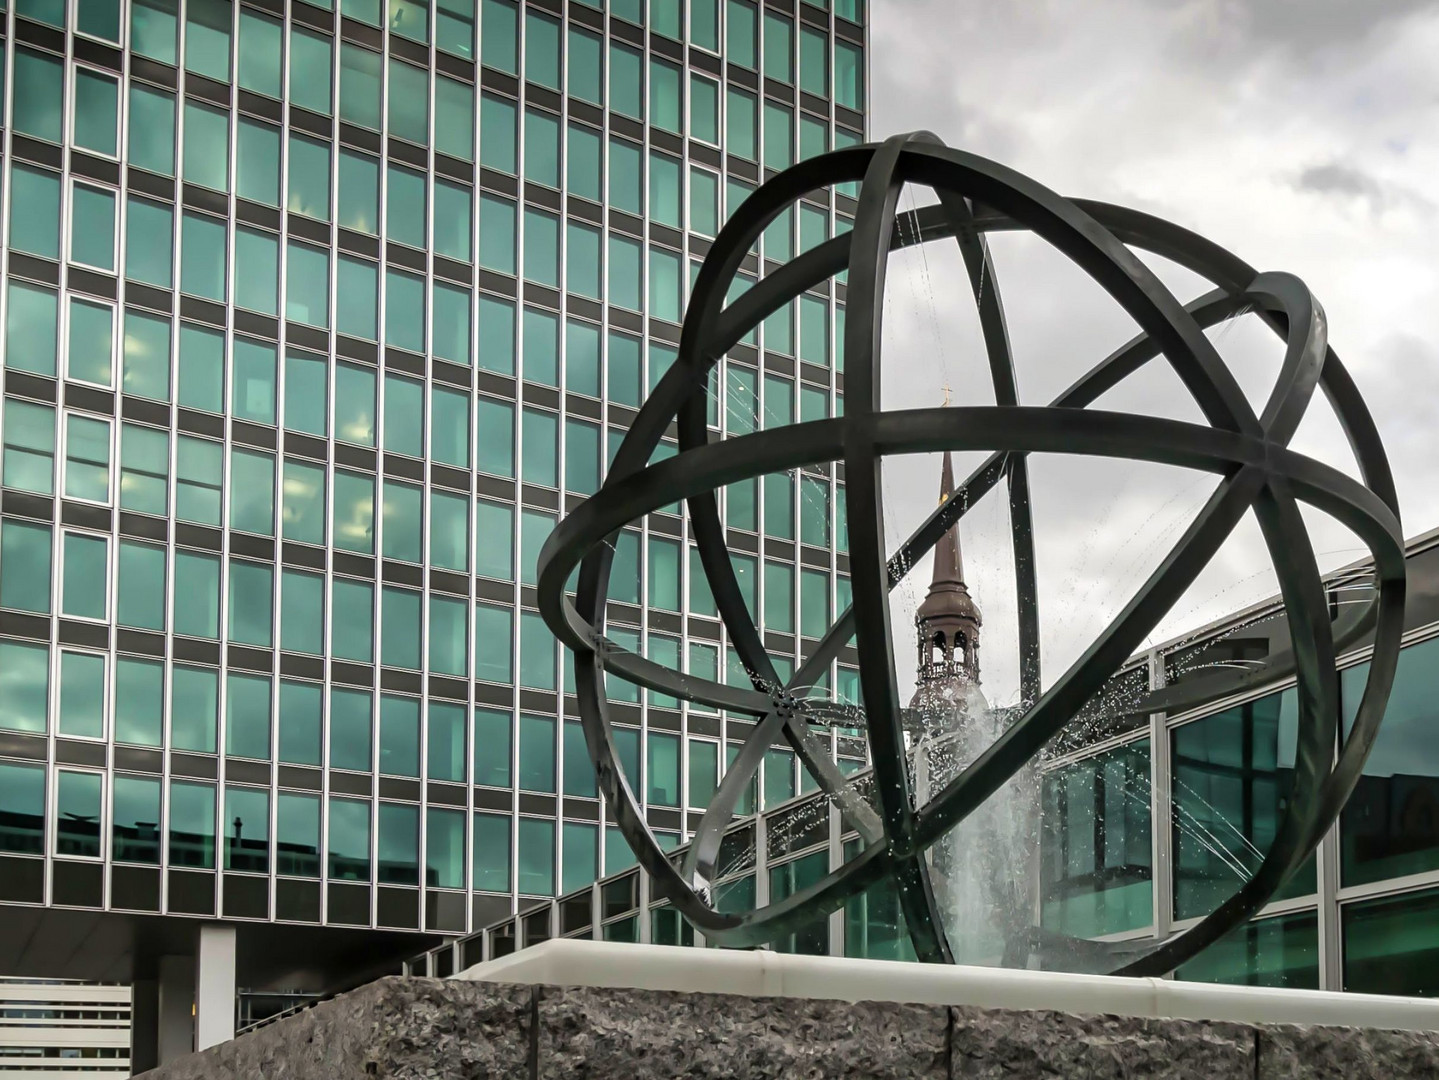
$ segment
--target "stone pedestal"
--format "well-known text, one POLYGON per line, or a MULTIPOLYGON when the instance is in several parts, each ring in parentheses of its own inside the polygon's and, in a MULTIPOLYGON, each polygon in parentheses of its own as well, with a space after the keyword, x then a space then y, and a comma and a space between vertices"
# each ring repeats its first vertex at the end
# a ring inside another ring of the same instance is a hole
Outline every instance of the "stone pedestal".
POLYGON ((1224 1023, 882 1002, 863 1002, 634 990, 388 978, 147 1074, 155 1080, 347 1080, 524 1080, 674 1080, 792 1077, 810 1080, 949 1080, 953 1078, 1052 1080, 1056 1077, 1239 1080, 1391 1080, 1439 1075, 1439 1035, 1430 1032, 1224 1023))

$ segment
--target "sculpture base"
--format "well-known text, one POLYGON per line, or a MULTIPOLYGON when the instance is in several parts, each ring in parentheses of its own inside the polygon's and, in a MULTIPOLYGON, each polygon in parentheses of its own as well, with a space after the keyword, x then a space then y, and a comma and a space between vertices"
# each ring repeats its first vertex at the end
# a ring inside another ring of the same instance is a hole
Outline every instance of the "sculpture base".
POLYGON ((1439 1003, 1409 999, 1198 986, 1191 984, 803 957, 561 941, 474 968, 455 979, 388 978, 148 1074, 158 1080, 343 1080, 367 1076, 411 1080, 586 1077, 592 1080, 730 1080, 737 1077, 908 1078, 1203 1077, 1207 1080, 1270 1080, 1305 1077, 1353 1080, 1439 1075, 1439 1035, 1422 1027, 1439 1027, 1439 1003), (1345 1004, 1350 1025, 1388 1016, 1378 1026, 1350 1027, 1244 1022, 1191 1014, 1222 1013, 1247 1003, 1260 1015, 1326 1012, 1332 1005, 1345 1004), (671 986, 627 987, 622 984, 675 982, 683 972, 687 983, 731 983, 743 993, 694 992, 671 986), (1005 1007, 1021 996, 1074 995, 1077 1005, 1055 1009, 1005 1007), (795 993, 828 972, 821 994, 795 993), (910 1000, 863 1000, 899 994, 907 984, 910 1000), (938 1002, 928 999, 978 997, 984 1002, 938 1002), (608 985, 574 985, 594 981, 603 967, 608 985))

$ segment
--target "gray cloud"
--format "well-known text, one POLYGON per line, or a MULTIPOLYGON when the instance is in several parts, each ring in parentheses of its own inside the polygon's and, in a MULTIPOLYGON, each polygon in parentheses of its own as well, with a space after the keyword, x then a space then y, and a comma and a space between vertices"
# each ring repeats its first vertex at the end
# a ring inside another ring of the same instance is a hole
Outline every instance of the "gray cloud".
POLYGON ((1294 183, 1298 190, 1319 195, 1365 201, 1374 213, 1381 213, 1388 209, 1407 208, 1426 214, 1433 213, 1434 203, 1419 193, 1403 186, 1384 182, 1360 168, 1347 163, 1333 161, 1323 164, 1310 166, 1302 170, 1294 183))

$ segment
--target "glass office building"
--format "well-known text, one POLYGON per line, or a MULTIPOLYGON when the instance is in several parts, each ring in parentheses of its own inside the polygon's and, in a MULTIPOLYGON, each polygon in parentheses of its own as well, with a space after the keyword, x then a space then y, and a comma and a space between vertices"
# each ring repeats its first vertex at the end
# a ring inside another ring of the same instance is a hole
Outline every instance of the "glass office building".
MULTIPOLYGON (((422 934, 465 934, 530 898, 554 895, 629 865, 628 848, 606 826, 554 641, 534 609, 534 557, 558 516, 595 488, 644 395, 673 360, 689 282, 726 215, 773 170, 865 136, 866 66, 863 0, 435 0, 9 0, 4 26, 2 482, 0 517, 0 903, 23 906, 15 927, 81 925, 72 914, 105 912, 116 941, 107 971, 54 973, 113 978, 145 914, 236 921, 241 980, 262 981, 260 941, 336 941, 372 954, 381 939, 408 953, 422 934), (346 936, 263 937, 280 925, 370 931, 346 936)), ((836 470, 822 468, 730 488, 725 509, 735 561, 772 648, 793 658, 847 601, 836 470)), ((710 422, 726 433, 834 414, 842 394, 843 282, 810 290, 727 356, 711 387, 710 422)), ((696 671, 738 677, 679 513, 656 513, 620 538, 610 622, 615 639, 696 671)), ((741 721, 633 693, 621 704, 624 749, 654 829, 677 843, 715 785, 741 721)), ((812 196, 777 220, 741 269, 747 280, 848 227, 852 191, 812 196)), ((756 797, 779 801, 797 793, 795 762, 777 749, 756 797)), ((44 960, 0 939, 0 969, 17 973, 44 960)), ((833 737, 836 755, 863 756, 860 744, 833 737)), ((838 668, 834 686, 852 691, 853 671, 838 668)))
MULTIPOLYGON (((1278 656, 1290 647, 1287 625, 1277 602, 1256 607, 1135 658, 1053 745, 1042 767, 1036 921, 1045 928, 1075 936, 1118 941, 1163 938, 1198 923, 1255 871, 1272 841, 1292 783, 1298 706, 1293 677, 1176 715, 1135 712, 1146 691, 1278 656)), ((1315 852, 1254 920, 1181 967, 1175 977, 1199 981, 1429 996, 1439 989, 1439 754, 1434 737, 1439 708, 1439 531, 1409 542, 1406 638, 1386 716, 1354 794, 1315 852)), ((442 975, 556 936, 703 944, 636 868, 546 903, 533 904, 469 937, 412 958, 406 971, 442 975)), ((735 825, 721 850, 716 898, 738 910, 781 898, 838 867, 858 850, 858 838, 821 798, 810 795, 735 825)), ((914 958, 893 885, 881 883, 847 902, 840 911, 773 945, 777 950, 898 960, 914 958)), ((1362 639, 1340 657, 1341 717, 1351 719, 1364 682, 1370 645, 1362 639)), ((1334 574, 1327 582, 1334 612, 1373 596, 1372 567, 1359 565, 1334 574)), ((855 777, 864 792, 868 773, 855 777)))

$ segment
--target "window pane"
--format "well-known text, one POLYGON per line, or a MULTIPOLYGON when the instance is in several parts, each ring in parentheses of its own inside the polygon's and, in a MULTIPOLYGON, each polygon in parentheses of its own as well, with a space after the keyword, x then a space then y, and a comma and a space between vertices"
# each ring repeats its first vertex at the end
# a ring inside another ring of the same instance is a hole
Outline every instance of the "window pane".
POLYGON ((45 170, 14 165, 10 172, 12 191, 10 214, 10 247, 52 259, 59 259, 59 235, 61 184, 59 175, 45 170))
POLYGON ((392 56, 389 62, 388 126, 390 134, 423 145, 429 143, 429 79, 425 70, 399 61, 392 56))
POLYGON ((433 354, 437 357, 468 366, 470 362, 470 294, 462 288, 435 281, 432 299, 432 316, 433 322, 431 336, 433 354))
POLYGON ((161 782, 157 779, 119 775, 114 777, 112 789, 111 830, 112 858, 117 862, 159 865, 160 858, 161 782))
POLYGON ((469 396, 454 391, 435 388, 431 396, 431 456, 433 460, 445 464, 467 469, 470 463, 469 450, 469 396))
POLYGON ((436 107, 434 146, 437 151, 465 161, 472 161, 474 157, 474 88, 470 85, 438 75, 435 81, 436 107))
POLYGON ((124 316, 124 332, 122 358, 122 386, 125 393, 133 396, 164 402, 170 401, 171 326, 168 318, 144 313, 134 309, 126 309, 124 316))
POLYGON ((24 48, 16 48, 13 60, 12 124, 15 131, 54 143, 62 142, 63 115, 63 65, 61 59, 24 48))
POLYGON ((513 678, 512 609, 477 603, 475 615, 475 678, 508 684, 513 678))
POLYGON ((336 328, 341 333, 372 341, 378 337, 378 267, 369 261, 341 254, 337 261, 336 328))
MULTIPOLYGON (((0 639, 0 669, 5 672, 6 693, 0 696, 0 729, 40 734, 47 730, 49 687, 49 649, 45 646, 0 639)), ((0 571, 0 593, 3 593, 4 574, 0 571)), ((9 558, 10 550, 5 547, 0 556, 9 558)), ((8 530, 0 530, 1 545, 8 530)), ((4 789, 0 786, 0 798, 4 789)))
POLYGON ((114 79, 86 69, 77 69, 74 90, 74 127, 72 138, 75 145, 109 157, 116 156, 117 143, 118 82, 114 79))
POLYGON ((211 753, 215 751, 218 704, 218 673, 214 670, 176 665, 172 670, 171 683, 171 744, 174 749, 211 753))
POLYGON ((518 863, 517 886, 519 892, 523 894, 545 896, 554 895, 555 825, 552 820, 535 818, 521 817, 518 823, 518 863))
POLYGON ((60 654, 60 685, 58 730, 61 735, 95 739, 103 738, 105 733, 105 658, 102 654, 74 652, 66 650, 60 654))
POLYGON ((225 226, 222 221, 203 215, 187 212, 182 216, 181 261, 181 288, 185 293, 221 302, 225 301, 226 269, 226 245, 225 226))
POLYGON ((328 221, 330 214, 330 144, 291 134, 289 145, 288 210, 322 221, 328 221))
POLYGON ((464 811, 430 807, 426 813, 426 884, 432 887, 459 889, 464 888, 465 846, 464 811))
POLYGON ((335 368, 335 435, 337 439, 366 446, 375 446, 376 387, 374 370, 340 362, 335 368))
POLYGON ((343 471, 336 471, 334 479, 335 486, 333 536, 335 545, 341 549, 366 554, 373 554, 374 506, 374 477, 343 471))
POLYGON ((424 416, 423 404, 424 388, 422 382, 387 373, 384 384, 384 436, 385 450, 417 457, 423 457, 423 438, 424 416))
POLYGON ((53 408, 19 400, 6 398, 4 406, 3 486, 45 495, 53 493, 55 438, 55 412, 53 408))
POLYGON ((511 880, 510 867, 511 836, 510 831, 511 818, 503 815, 476 812, 473 816, 473 835, 472 840, 474 875, 472 886, 474 890, 509 893, 511 880))
POLYGON ((423 278, 388 268, 385 277, 386 327, 386 344, 418 352, 424 352, 426 327, 425 312, 425 288, 423 278))
POLYGON ((433 489, 430 494, 430 524, 429 557, 432 564, 439 567, 463 572, 468 570, 469 539, 468 534, 468 500, 460 496, 433 489))
POLYGON ((432 595, 430 601, 428 666, 430 671, 464 677, 468 653, 467 626, 467 601, 432 595))
POLYGON ((484 64, 512 75, 517 74, 518 39, 517 6, 509 0, 481 0, 481 57, 484 64))
POLYGON ((282 75, 282 26, 277 20, 271 19, 242 7, 239 20, 238 81, 240 87, 275 98, 281 97, 282 75))
POLYGON ((229 153, 229 117, 227 113, 198 104, 191 99, 186 99, 184 110, 184 180, 219 191, 228 191, 229 153))
POLYGON ((234 341, 232 356, 233 369, 232 378, 231 408, 235 416, 267 425, 275 424, 275 386, 277 361, 275 345, 236 337, 234 341))
POLYGON ((509 375, 515 373, 515 311, 512 303, 481 293, 478 302, 479 367, 509 375))
POLYGON ((129 165, 167 176, 173 176, 175 165, 175 95, 133 81, 129 86, 129 125, 127 139, 127 161, 129 165))
POLYGON ((176 552, 174 592, 177 599, 174 608, 174 627, 177 634, 213 639, 218 637, 219 579, 219 561, 217 557, 181 550, 176 552))
POLYGON ((311 765, 321 765, 322 711, 322 691, 320 685, 281 679, 279 698, 278 759, 282 762, 311 765))
POLYGON ((336 578, 332 587, 331 608, 331 647, 336 657, 367 663, 371 661, 373 650, 373 586, 369 583, 336 578))
POLYGON ((110 426, 108 422, 72 414, 66 420, 66 439, 65 497, 97 502, 108 502, 110 497, 109 467, 110 453, 110 426))
POLYGON ((286 293, 286 318, 325 329, 329 324, 329 252, 325 249, 290 241, 287 246, 288 271, 286 293))
POLYGON ((609 52, 610 66, 610 107, 619 114, 643 120, 643 100, 642 95, 643 73, 643 61, 640 53, 611 41, 609 52))
POLYGON ((272 636, 273 566, 232 559, 229 565, 229 635, 232 641, 264 647, 270 647, 272 636))
POLYGON ((292 25, 290 29, 290 78, 289 99, 292 104, 328 116, 332 108, 331 86, 332 72, 331 38, 292 25))
POLYGON ((109 387, 112 380, 112 366, 114 309, 108 306, 85 301, 72 297, 70 303, 69 338, 67 352, 67 377, 109 387))
POLYGON ((467 762, 465 708, 461 705, 435 701, 430 702, 427 717, 428 730, 426 746, 426 775, 430 780, 464 782, 467 762))
POLYGON ((568 127, 566 174, 566 188, 569 195, 576 195, 596 201, 600 201, 603 176, 600 134, 592 128, 572 122, 568 127))
POLYGON ((103 775, 98 773, 66 771, 56 773, 56 823, 55 854, 64 856, 98 858, 102 852, 101 838, 103 775))
POLYGON ((649 96, 650 122, 658 128, 678 134, 683 131, 682 81, 680 70, 674 65, 655 59, 651 59, 649 96))
POLYGON ((496 787, 508 787, 510 783, 511 733, 511 712, 477 706, 474 712, 474 773, 473 782, 478 785, 496 787))
POLYGON ((134 0, 130 9, 131 48, 137 53, 173 66, 176 62, 176 47, 178 32, 176 11, 179 6, 171 0, 134 0))
POLYGON ((610 154, 609 177, 609 201, 615 208, 637 215, 642 214, 642 151, 632 143, 621 139, 611 138, 609 146, 610 154))
POLYGON ((284 568, 281 575, 281 649, 318 655, 323 652, 324 580, 322 575, 284 568))
POLYGON ((179 519, 216 526, 220 525, 220 506, 222 455, 220 444, 180 434, 178 438, 176 502, 176 514, 179 519))
POLYGON ((476 573, 481 576, 510 582, 514 577, 513 507, 480 499, 476 505, 476 573))
POLYGON ((340 152, 338 187, 338 219, 341 226, 375 236, 378 231, 379 209, 379 160, 343 147, 340 152))
POLYGON ((386 479, 383 484, 383 537, 382 554, 387 558, 417 563, 422 562, 422 513, 423 489, 419 486, 386 479))
POLYGON ((340 48, 340 116, 345 121, 378 131, 381 127, 382 69, 383 60, 379 54, 343 41, 340 48))
POLYGON ((236 191, 240 197, 271 206, 280 206, 280 133, 278 128, 242 116, 239 121, 238 131, 236 191))
POLYGON ((471 233, 472 229, 471 217, 472 193, 470 188, 436 179, 434 193, 434 220, 433 241, 435 252, 469 263, 472 257, 471 233))
POLYGON ((380 695, 379 772, 390 775, 419 777, 420 715, 419 699, 391 695, 380 695))
POLYGON ((276 872, 281 875, 316 878, 320 876, 320 800, 318 796, 304 795, 281 791, 277 796, 276 829, 276 872))
POLYGON ((479 239, 479 263, 485 268, 512 275, 516 273, 516 215, 515 204, 509 200, 482 194, 480 198, 479 239))
POLYGON ((568 85, 569 93, 585 101, 598 105, 602 103, 602 44, 600 38, 571 25, 568 36, 568 85))
POLYGON ((227 754, 267 761, 270 755, 271 703, 271 686, 269 677, 229 672, 226 682, 226 706, 227 754))
POLYGON ((225 792, 225 870, 263 874, 269 871, 269 794, 268 790, 227 786, 225 792))
POLYGON ((117 572, 117 620, 121 625, 139 627, 158 631, 165 629, 166 550, 162 547, 121 538, 119 545, 117 572))
POLYGON ((364 801, 331 797, 329 803, 328 862, 329 876, 332 880, 351 881, 370 881, 371 803, 364 801))
POLYGON ((279 237, 274 234, 237 226, 235 233, 235 257, 236 263, 234 303, 238 306, 272 316, 278 314, 279 258, 279 237))
POLYGON ((382 588, 381 639, 381 664, 413 669, 420 669, 421 613, 421 594, 416 591, 387 586, 382 588))
POLYGON ((184 406, 210 412, 221 412, 223 408, 224 378, 224 338, 222 333, 208 328, 182 323, 180 333, 179 378, 179 403, 184 406))
POLYGON ((213 785, 172 781, 170 788, 169 821, 170 834, 169 849, 169 865, 213 870, 215 863, 215 813, 216 790, 213 785))
POLYGON ((115 742, 159 748, 163 741, 164 692, 164 663, 121 656, 116 661, 114 734, 115 742))
POLYGON ((365 691, 332 688, 330 692, 330 767, 358 771, 369 771, 371 762, 372 710, 371 694, 365 691))

